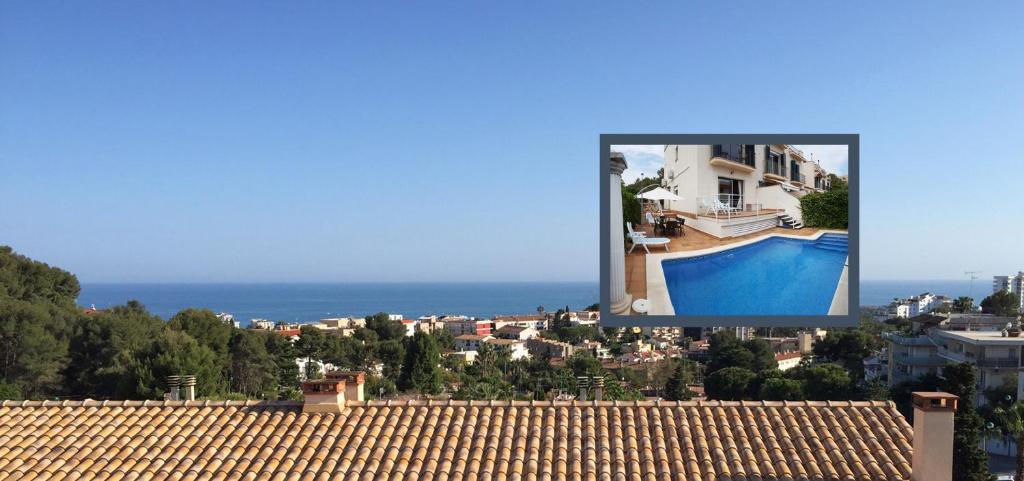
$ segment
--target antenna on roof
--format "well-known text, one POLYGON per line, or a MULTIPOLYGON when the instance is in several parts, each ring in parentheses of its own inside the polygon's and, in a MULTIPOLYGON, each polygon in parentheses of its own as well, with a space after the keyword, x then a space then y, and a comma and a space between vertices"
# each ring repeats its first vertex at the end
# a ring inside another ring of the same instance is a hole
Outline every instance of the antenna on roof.
POLYGON ((969 296, 973 299, 973 281, 979 279, 978 273, 979 274, 983 271, 965 271, 965 275, 969 276, 970 280, 969 291, 969 296))

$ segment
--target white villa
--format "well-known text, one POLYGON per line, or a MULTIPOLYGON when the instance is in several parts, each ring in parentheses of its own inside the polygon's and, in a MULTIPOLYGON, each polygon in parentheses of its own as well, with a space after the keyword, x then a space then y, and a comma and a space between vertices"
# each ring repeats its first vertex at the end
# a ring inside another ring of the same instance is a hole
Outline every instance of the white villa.
POLYGON ((826 191, 830 186, 829 174, 819 165, 798 149, 788 145, 757 145, 721 144, 717 145, 665 145, 664 187, 682 199, 678 201, 666 201, 664 207, 687 215, 695 220, 692 227, 719 238, 735 237, 779 226, 799 228, 803 226, 799 198, 807 193, 826 191))

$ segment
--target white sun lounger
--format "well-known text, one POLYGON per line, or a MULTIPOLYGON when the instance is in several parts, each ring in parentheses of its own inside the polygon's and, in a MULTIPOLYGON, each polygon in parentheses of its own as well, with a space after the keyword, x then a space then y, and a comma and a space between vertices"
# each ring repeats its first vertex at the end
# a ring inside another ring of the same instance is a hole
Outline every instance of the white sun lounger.
POLYGON ((627 222, 626 224, 632 245, 628 252, 631 253, 636 246, 641 245, 649 254, 650 252, 648 246, 651 245, 657 246, 662 244, 668 252, 669 248, 670 239, 661 237, 656 237, 648 238, 644 232, 638 232, 634 231, 631 223, 627 222))

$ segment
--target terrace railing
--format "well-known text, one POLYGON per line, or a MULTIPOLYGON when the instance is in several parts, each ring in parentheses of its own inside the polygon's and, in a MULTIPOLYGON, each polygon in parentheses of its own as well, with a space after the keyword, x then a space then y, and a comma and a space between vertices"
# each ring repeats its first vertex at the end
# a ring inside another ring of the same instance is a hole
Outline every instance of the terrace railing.
POLYGON ((718 219, 731 219, 735 217, 751 215, 761 215, 763 208, 760 203, 746 203, 743 194, 718 194, 714 195, 698 196, 698 202, 701 214, 708 216, 712 216, 718 219))

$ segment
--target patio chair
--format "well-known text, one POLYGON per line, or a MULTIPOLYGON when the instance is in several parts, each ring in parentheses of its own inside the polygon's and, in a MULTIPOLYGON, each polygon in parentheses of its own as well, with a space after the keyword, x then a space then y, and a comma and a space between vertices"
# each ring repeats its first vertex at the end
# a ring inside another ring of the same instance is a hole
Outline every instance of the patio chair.
POLYGON ((685 218, 681 216, 677 216, 676 219, 678 220, 679 224, 679 231, 681 235, 686 236, 685 229, 685 224, 686 220, 685 218))
POLYGON ((734 213, 740 211, 737 207, 724 203, 718 199, 713 199, 713 204, 716 211, 728 213, 734 213))
POLYGON ((637 245, 641 245, 647 253, 650 253, 648 246, 651 245, 657 246, 662 244, 668 252, 669 248, 670 239, 662 237, 656 237, 648 238, 644 232, 636 232, 633 228, 632 223, 628 222, 626 224, 629 236, 632 242, 632 245, 628 252, 630 254, 637 245))
POLYGON ((674 218, 666 218, 662 228, 662 232, 668 234, 666 233, 671 232, 675 235, 678 235, 679 221, 674 218))

